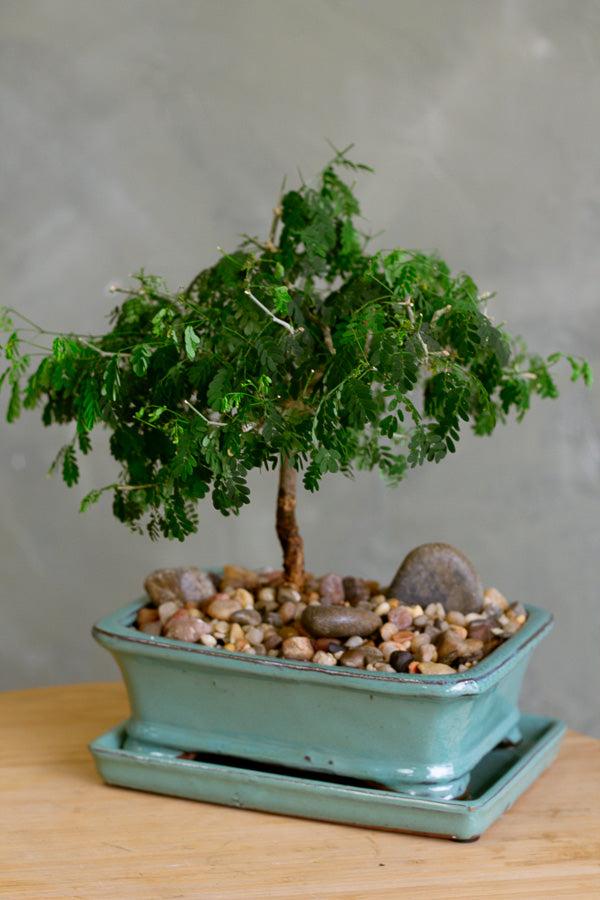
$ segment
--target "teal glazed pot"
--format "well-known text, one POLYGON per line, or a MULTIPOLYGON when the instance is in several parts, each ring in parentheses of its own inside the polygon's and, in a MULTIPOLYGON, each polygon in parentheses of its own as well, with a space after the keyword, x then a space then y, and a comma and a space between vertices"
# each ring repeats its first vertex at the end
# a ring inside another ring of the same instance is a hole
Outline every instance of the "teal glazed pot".
POLYGON ((171 757, 183 751, 208 753, 369 782, 408 795, 442 800, 461 797, 468 789, 470 771, 501 741, 518 742, 518 696, 531 652, 552 625, 552 615, 533 606, 527 607, 528 619, 519 631, 468 672, 448 675, 431 675, 370 672, 243 654, 143 634, 133 627, 138 610, 147 603, 146 597, 101 620, 93 629, 94 638, 113 654, 121 670, 129 696, 131 715, 126 724, 125 749, 171 757))

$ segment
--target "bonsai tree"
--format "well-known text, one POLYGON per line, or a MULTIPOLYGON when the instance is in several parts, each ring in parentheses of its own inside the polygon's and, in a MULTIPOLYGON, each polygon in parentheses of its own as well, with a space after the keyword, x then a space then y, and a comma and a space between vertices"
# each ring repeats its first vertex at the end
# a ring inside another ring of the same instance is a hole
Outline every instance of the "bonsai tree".
MULTIPOLYGON (((370 238, 364 231, 351 177, 368 167, 351 162, 347 150, 337 152, 316 179, 280 195, 266 239, 245 236, 240 247, 197 275, 185 289, 171 292, 162 280, 141 270, 110 318, 110 328, 101 335, 52 334, 9 308, 2 309, 3 349, 8 365, 0 380, 11 389, 6 419, 13 423, 23 410, 42 406, 42 423, 74 424, 74 432, 53 463, 70 487, 78 482, 78 455, 91 452, 91 433, 98 424, 110 429, 110 451, 121 470, 115 482, 87 494, 80 507, 83 511, 110 489, 115 517, 134 529, 181 540, 197 529, 196 502, 210 493, 214 507, 226 516, 250 501, 246 477, 252 469, 278 470, 276 524, 287 580, 301 588, 304 577, 304 550, 295 515, 297 476, 309 491, 316 491, 325 473, 377 468, 392 485, 401 481, 409 469, 454 453, 462 422, 470 423, 477 435, 488 435, 514 410, 520 421, 529 407, 532 394, 556 398, 558 391, 548 369, 563 356, 559 352, 544 360, 492 323, 485 310, 489 295, 481 295, 469 275, 452 276, 447 264, 435 255, 401 249, 369 251, 370 238), (36 369, 30 366, 41 350, 36 369)), ((587 362, 567 355, 573 379, 592 380, 587 362)))

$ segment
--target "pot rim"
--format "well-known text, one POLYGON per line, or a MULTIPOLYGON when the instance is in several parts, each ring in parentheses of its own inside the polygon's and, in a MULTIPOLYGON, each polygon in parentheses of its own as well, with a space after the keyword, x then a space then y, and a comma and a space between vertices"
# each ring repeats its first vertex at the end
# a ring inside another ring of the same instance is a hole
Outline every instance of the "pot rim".
POLYGON ((148 603, 148 598, 144 597, 99 620, 91 629, 94 639, 111 652, 127 652, 163 660, 183 661, 195 665, 205 665, 216 670, 234 669, 251 677, 277 673, 277 678, 286 678, 296 681, 300 678, 331 686, 372 688, 378 691, 404 692, 415 695, 424 694, 431 696, 460 696, 484 693, 499 681, 516 663, 516 657, 532 650, 552 626, 554 620, 550 612, 534 606, 524 605, 529 616, 520 630, 467 672, 438 675, 374 672, 257 655, 253 656, 219 648, 212 648, 159 636, 146 635, 132 627, 138 611, 148 603))

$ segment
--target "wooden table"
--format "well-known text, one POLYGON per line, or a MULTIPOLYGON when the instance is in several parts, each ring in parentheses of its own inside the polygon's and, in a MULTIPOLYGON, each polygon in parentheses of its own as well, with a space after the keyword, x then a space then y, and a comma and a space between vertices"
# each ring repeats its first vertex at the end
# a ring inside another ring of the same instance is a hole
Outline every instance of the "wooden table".
POLYGON ((493 824, 477 843, 459 844, 443 840, 308 821, 148 794, 105 785, 97 774, 86 744, 128 715, 127 697, 120 682, 0 693, 0 897, 75 900, 143 898, 147 900, 219 900, 260 898, 310 900, 386 898, 502 898, 573 897, 600 898, 600 742, 569 731, 556 761, 497 823, 493 824))

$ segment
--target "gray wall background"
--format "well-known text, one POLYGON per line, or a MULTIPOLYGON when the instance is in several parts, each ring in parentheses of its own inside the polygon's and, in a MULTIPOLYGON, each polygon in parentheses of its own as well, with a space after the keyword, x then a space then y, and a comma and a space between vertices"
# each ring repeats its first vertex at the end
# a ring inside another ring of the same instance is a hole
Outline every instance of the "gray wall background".
MULTIPOLYGON (((99 330, 115 301, 107 289, 144 265, 178 287, 217 258, 216 246, 234 247, 240 232, 266 234, 282 175, 315 173, 330 156, 325 137, 340 147, 355 141, 355 156, 377 170, 360 183, 363 211, 386 244, 439 250, 455 269, 471 272, 482 290, 496 290, 492 313, 544 354, 557 349, 586 355, 600 374, 600 151, 600 8, 594 0, 388 0, 253 0, 249 2, 161 0, 5 0, 0 11, 2 131, 2 304, 12 304, 50 330, 99 330)), ((529 711, 564 717, 571 727, 600 737, 598 570, 600 554, 600 406, 598 390, 570 384, 566 366, 559 377, 561 400, 537 402, 521 426, 512 423, 489 440, 464 436, 455 458, 415 472, 393 493, 374 475, 328 480, 319 494, 298 502, 310 569, 390 579, 405 553, 424 540, 443 540, 459 546, 478 567, 486 586, 496 585, 508 598, 546 606, 556 615, 556 629, 535 653, 522 704, 529 711)), ((68 491, 57 478, 43 477, 65 435, 42 427, 35 412, 15 426, 0 423, 0 685, 3 689, 119 677, 115 664, 88 636, 91 622, 139 595, 145 574, 162 564, 278 564, 279 552, 273 529, 275 483, 271 475, 253 478, 254 505, 233 522, 202 504, 200 533, 181 545, 146 542, 112 520, 108 498, 83 517, 76 514, 82 494, 113 479, 110 457, 102 448, 85 462, 81 486, 68 491)))

